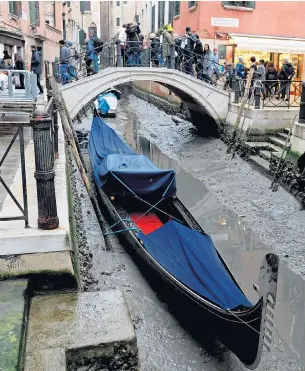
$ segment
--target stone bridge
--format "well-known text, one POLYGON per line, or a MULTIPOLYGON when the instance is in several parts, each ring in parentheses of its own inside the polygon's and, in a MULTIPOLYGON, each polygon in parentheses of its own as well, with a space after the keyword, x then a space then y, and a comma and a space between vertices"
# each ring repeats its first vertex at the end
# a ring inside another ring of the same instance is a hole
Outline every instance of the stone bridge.
POLYGON ((61 86, 61 90, 72 120, 78 113, 88 102, 92 100, 99 94, 108 89, 117 85, 137 81, 154 81, 166 86, 183 100, 190 111, 195 125, 201 127, 212 121, 218 124, 223 123, 228 112, 229 94, 221 88, 216 87, 197 79, 194 77, 173 69, 161 68, 137 67, 112 67, 101 70, 95 75, 61 86))

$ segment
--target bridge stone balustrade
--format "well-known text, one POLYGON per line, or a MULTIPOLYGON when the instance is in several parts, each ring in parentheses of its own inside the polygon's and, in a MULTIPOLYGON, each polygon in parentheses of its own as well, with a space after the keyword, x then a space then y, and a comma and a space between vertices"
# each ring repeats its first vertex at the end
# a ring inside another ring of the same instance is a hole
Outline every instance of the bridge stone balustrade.
POLYGON ((99 94, 108 89, 117 85, 141 80, 152 81, 165 85, 182 99, 186 105, 194 115, 199 113, 210 116, 219 124, 223 123, 228 112, 229 94, 225 91, 212 85, 199 80, 194 77, 173 69, 141 67, 111 67, 100 71, 95 75, 61 86, 61 90, 71 118, 74 119, 80 110, 89 102, 99 94))

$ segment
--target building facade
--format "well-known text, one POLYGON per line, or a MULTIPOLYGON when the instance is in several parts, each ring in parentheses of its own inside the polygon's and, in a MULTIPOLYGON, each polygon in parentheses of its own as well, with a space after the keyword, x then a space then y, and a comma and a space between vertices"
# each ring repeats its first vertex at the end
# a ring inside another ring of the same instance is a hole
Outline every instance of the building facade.
POLYGON ((19 52, 24 59, 27 69, 30 70, 31 50, 30 45, 35 45, 40 51, 42 55, 42 60, 54 60, 54 57, 59 55, 58 41, 62 38, 62 3, 53 1, 37 2, 39 1, 8 1, 6 2, 0 2, 0 57, 2 58, 3 54, 3 50, 7 50, 12 57, 14 63, 14 54, 19 52))
POLYGON ((294 1, 284 2, 260 1, 175 1, 174 11, 173 26, 176 33, 183 34, 186 26, 190 26, 193 32, 198 33, 202 41, 208 43, 212 47, 218 47, 221 62, 228 60, 235 63, 241 55, 248 65, 249 59, 253 55, 260 59, 274 62, 276 67, 280 68, 285 57, 289 58, 296 70, 296 78, 304 78, 305 66, 305 30, 303 26, 305 15, 305 2, 294 1))

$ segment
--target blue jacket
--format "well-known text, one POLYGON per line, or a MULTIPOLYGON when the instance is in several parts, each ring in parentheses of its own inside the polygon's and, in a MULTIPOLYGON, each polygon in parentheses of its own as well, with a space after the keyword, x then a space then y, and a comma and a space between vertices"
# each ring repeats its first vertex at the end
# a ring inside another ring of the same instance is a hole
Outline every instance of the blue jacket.
POLYGON ((36 49, 33 53, 32 51, 31 64, 31 71, 35 73, 36 74, 41 74, 42 72, 41 59, 41 55, 36 49))
POLYGON ((245 67, 242 63, 238 63, 236 66, 236 70, 237 74, 238 77, 245 78, 245 67))
POLYGON ((87 60, 93 60, 94 58, 95 53, 94 50, 94 44, 93 40, 89 40, 88 44, 86 46, 86 56, 87 60))

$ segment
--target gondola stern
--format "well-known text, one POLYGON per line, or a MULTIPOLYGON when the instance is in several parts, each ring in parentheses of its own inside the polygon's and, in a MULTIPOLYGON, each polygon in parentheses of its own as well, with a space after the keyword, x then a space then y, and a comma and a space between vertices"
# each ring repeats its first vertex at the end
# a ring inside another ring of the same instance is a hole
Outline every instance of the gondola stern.
POLYGON ((277 288, 279 264, 279 258, 277 254, 269 253, 264 258, 260 267, 259 282, 259 287, 254 286, 254 289, 257 291, 260 298, 261 306, 261 318, 259 340, 255 360, 250 364, 243 362, 248 369, 253 370, 257 368, 261 360, 264 347, 268 351, 270 351, 273 339, 273 329, 274 311, 276 302, 277 288))

